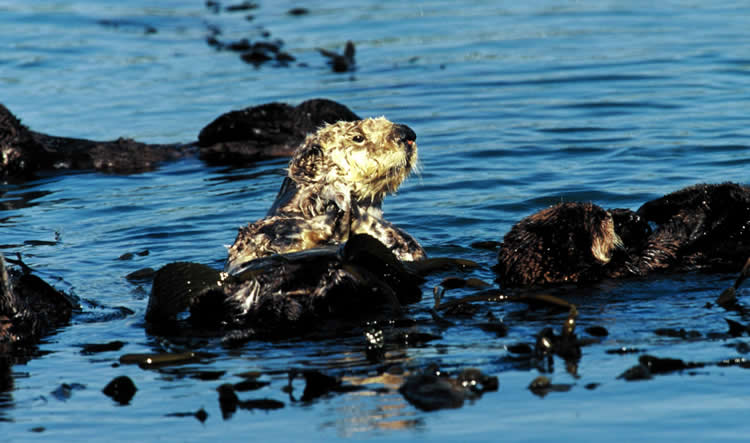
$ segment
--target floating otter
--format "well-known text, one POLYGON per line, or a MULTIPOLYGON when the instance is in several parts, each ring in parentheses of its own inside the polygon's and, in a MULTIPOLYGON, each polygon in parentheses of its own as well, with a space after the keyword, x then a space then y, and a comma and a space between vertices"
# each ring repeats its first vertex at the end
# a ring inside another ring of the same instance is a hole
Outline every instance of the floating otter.
POLYGON ((402 305, 419 301, 421 297, 421 277, 405 268, 392 252, 377 240, 365 234, 356 234, 340 247, 321 247, 294 253, 275 255, 246 262, 231 275, 206 266, 194 263, 170 263, 156 272, 145 319, 155 328, 170 328, 180 318, 193 327, 221 329, 225 332, 240 331, 240 336, 264 338, 284 337, 328 328, 332 330, 343 325, 355 325, 358 321, 382 318, 392 319, 400 315, 402 305))
POLYGON ((519 221, 505 236, 498 257, 497 271, 504 287, 552 284, 570 282, 583 282, 597 280, 601 277, 617 249, 622 247, 622 241, 615 231, 615 224, 611 213, 591 203, 562 203, 540 211, 519 221))
POLYGON ((124 138, 111 141, 95 141, 83 139, 53 136, 29 130, 7 108, 0 104, 0 178, 27 179, 39 171, 65 169, 94 170, 118 173, 134 173, 153 169, 160 163, 197 155, 206 163, 240 165, 264 159, 290 155, 308 133, 313 132, 322 124, 345 120, 358 120, 357 116, 345 106, 330 100, 322 99, 311 99, 295 107, 280 103, 271 103, 223 114, 201 130, 198 141, 182 144, 147 144, 124 138))
POLYGON ((323 99, 311 99, 303 102, 296 106, 280 103, 270 103, 226 113, 216 119, 201 130, 198 139, 201 160, 214 164, 240 164, 270 158, 291 156, 304 140, 307 135, 314 132, 322 125, 342 121, 353 121, 361 119, 347 107, 334 101, 323 99))
POLYGON ((295 252, 320 246, 342 243, 352 234, 359 233, 369 234, 384 244, 401 260, 413 261, 425 258, 425 252, 416 240, 405 232, 383 219, 381 205, 386 194, 395 192, 404 179, 409 175, 417 160, 416 134, 407 126, 393 123, 381 117, 326 125, 313 134, 309 135, 294 155, 280 190, 266 217, 241 229, 229 251, 225 272, 234 273, 242 263, 260 257, 281 253, 295 252))
POLYGON ((625 209, 606 210, 590 203, 563 203, 540 211, 520 221, 505 235, 495 268, 500 283, 505 287, 594 282, 602 279, 632 276, 644 276, 657 271, 687 271, 699 269, 726 272, 738 272, 750 253, 750 188, 731 183, 691 186, 646 203, 635 212, 625 209))
POLYGON ((69 321, 76 304, 70 297, 55 289, 38 277, 32 274, 31 270, 23 264, 20 270, 7 268, 4 257, 0 253, 0 354, 14 351, 20 346, 28 346, 34 344, 45 335, 69 321))

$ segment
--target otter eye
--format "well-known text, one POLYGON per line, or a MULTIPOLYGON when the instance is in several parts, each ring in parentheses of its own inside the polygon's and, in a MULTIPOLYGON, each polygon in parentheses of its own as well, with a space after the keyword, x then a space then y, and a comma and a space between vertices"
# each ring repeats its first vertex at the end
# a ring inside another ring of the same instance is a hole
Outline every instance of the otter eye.
POLYGON ((364 136, 360 135, 354 135, 352 139, 354 142, 359 143, 363 142, 365 140, 364 136))

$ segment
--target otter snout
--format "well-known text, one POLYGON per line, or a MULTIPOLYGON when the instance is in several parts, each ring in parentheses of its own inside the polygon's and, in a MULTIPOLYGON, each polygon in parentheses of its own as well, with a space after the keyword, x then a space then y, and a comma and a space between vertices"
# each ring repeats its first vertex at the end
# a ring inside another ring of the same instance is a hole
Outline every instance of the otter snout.
POLYGON ((408 144, 416 140, 416 135, 414 131, 409 127, 405 125, 401 124, 394 124, 393 130, 398 140, 403 143, 408 144))

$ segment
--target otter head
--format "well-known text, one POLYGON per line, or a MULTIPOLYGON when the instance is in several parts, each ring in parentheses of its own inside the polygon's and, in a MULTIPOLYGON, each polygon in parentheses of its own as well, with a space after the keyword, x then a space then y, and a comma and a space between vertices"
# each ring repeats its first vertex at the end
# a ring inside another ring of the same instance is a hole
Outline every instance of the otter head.
POLYGON ((289 168, 289 177, 299 183, 315 183, 325 188, 348 189, 352 198, 361 204, 379 206, 386 194, 395 192, 417 162, 416 134, 407 125, 395 124, 382 117, 353 121, 341 121, 323 126, 316 133, 309 135, 295 153, 289 168))

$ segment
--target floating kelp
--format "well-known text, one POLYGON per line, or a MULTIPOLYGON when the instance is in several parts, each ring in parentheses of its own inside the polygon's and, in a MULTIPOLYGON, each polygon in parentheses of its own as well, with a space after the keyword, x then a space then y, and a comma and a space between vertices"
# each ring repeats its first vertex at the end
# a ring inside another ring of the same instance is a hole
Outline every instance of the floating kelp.
POLYGON ((737 296, 736 298, 737 291, 747 278, 750 277, 750 257, 749 257, 732 286, 723 291, 716 300, 716 304, 726 309, 737 309, 737 296))
POLYGON ((236 275, 229 275, 204 265, 192 263, 172 263, 157 271, 145 318, 154 330, 169 331, 187 322, 190 326, 225 331, 233 329, 247 331, 247 338, 289 336, 346 325, 357 325, 366 319, 397 318, 402 315, 401 304, 413 303, 421 298, 421 278, 406 270, 387 248, 375 239, 366 235, 354 235, 341 247, 318 248, 295 253, 276 255, 250 261, 239 267, 236 275))
POLYGON ((230 384, 222 384, 216 388, 219 395, 219 404, 223 419, 228 421, 238 409, 251 410, 257 409, 266 410, 272 410, 281 409, 285 407, 284 403, 280 401, 266 398, 260 399, 240 400, 235 391, 234 387, 230 384))
POLYGON ((208 418, 208 413, 202 408, 194 412, 181 412, 171 413, 165 414, 165 417, 193 417, 202 423, 208 418))
POLYGON ((553 392, 565 392, 570 391, 573 385, 569 384, 553 384, 549 378, 545 376, 538 376, 529 384, 528 388, 531 392, 540 397, 545 397, 548 393, 553 392))
POLYGON ((126 376, 118 376, 108 383, 102 391, 105 395, 122 405, 128 405, 138 389, 130 378, 126 376))
POLYGON ((213 355, 208 353, 189 352, 171 353, 148 353, 128 354, 122 355, 119 359, 120 364, 135 364, 144 369, 155 369, 167 366, 181 365, 189 363, 199 362, 208 358, 213 357, 213 355))
POLYGON ((33 273, 33 271, 19 259, 15 260, 7 260, 18 265, 21 269, 7 268, 5 259, 0 253, 0 354, 11 353, 18 351, 23 347, 33 345, 44 336, 56 328, 69 322, 73 312, 79 307, 73 297, 55 289, 33 273))
POLYGON ((300 370, 294 369, 288 372, 288 383, 285 390, 289 395, 291 400, 297 402, 309 402, 326 395, 330 393, 342 393, 358 391, 365 389, 361 386, 353 385, 344 385, 341 379, 328 375, 316 370, 300 370), (292 382, 300 376, 304 377, 305 385, 302 396, 298 399, 294 397, 292 382))
POLYGON ((499 384, 497 377, 488 376, 477 369, 472 368, 463 370, 452 377, 439 371, 435 368, 429 368, 423 373, 408 376, 399 390, 406 400, 419 409, 426 411, 431 411, 448 408, 461 408, 466 400, 474 400, 480 398, 484 393, 498 390, 499 384))
POLYGON ((340 54, 336 52, 320 48, 318 50, 322 55, 328 59, 328 63, 331 67, 333 71, 339 73, 350 72, 355 70, 355 47, 352 41, 347 41, 343 54, 340 54))

